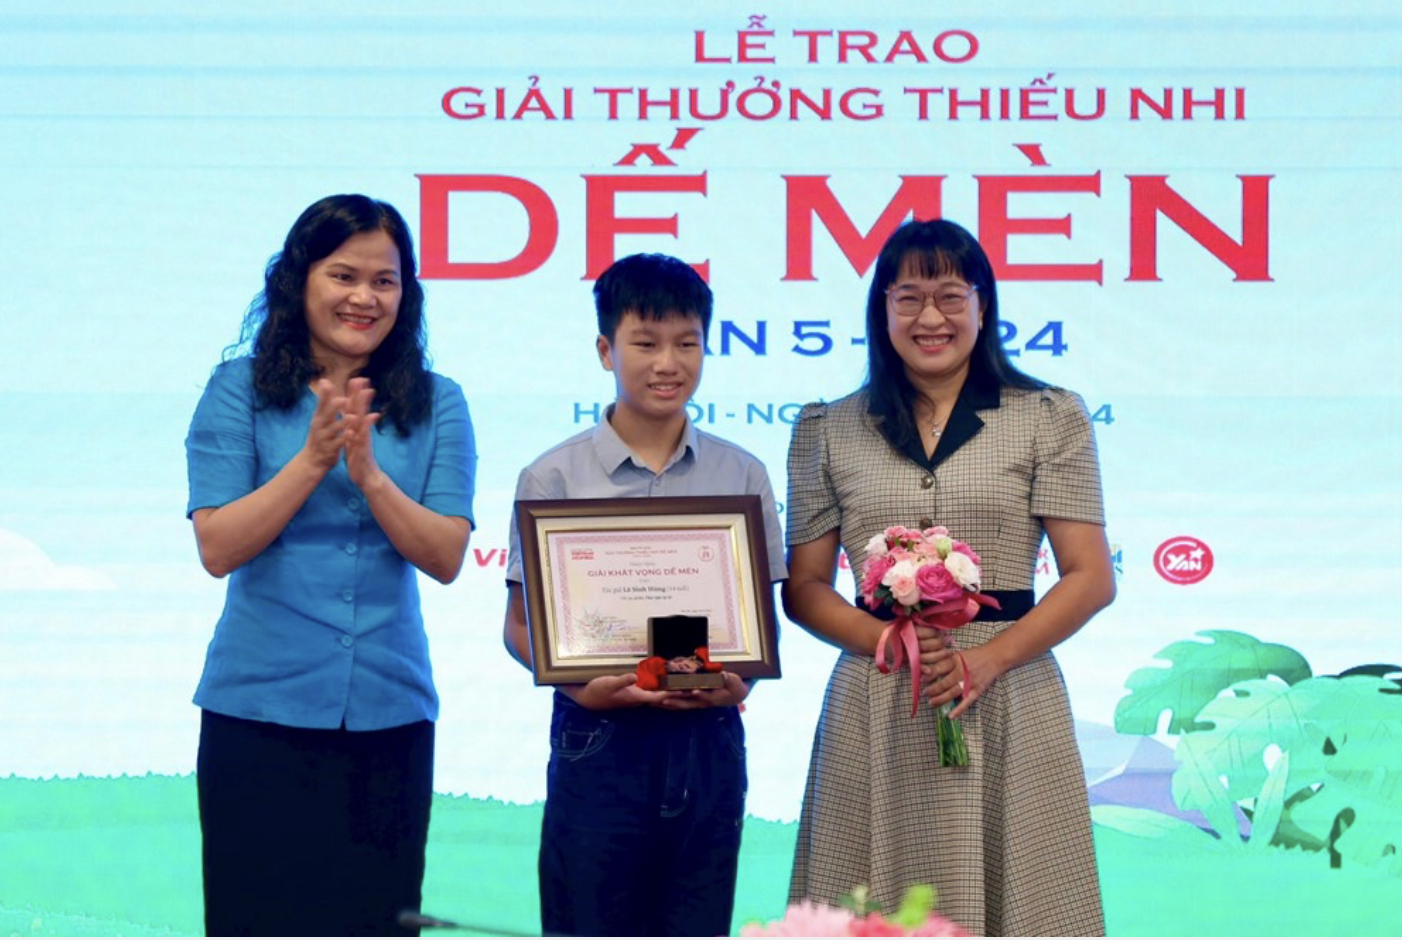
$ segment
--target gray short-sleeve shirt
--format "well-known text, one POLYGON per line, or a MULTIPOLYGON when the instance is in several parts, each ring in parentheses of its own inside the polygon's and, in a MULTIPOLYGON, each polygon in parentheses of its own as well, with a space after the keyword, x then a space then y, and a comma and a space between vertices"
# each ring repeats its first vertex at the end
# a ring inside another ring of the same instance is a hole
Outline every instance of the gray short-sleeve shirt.
MULTIPOLYGON (((763 463, 742 448, 721 438, 702 432, 689 422, 677 450, 660 473, 656 473, 629 450, 607 419, 546 451, 519 474, 515 500, 632 498, 644 497, 757 495, 762 503, 771 581, 787 579, 782 526, 778 519, 772 487, 763 463)), ((519 536, 513 512, 506 581, 522 583, 519 536)))

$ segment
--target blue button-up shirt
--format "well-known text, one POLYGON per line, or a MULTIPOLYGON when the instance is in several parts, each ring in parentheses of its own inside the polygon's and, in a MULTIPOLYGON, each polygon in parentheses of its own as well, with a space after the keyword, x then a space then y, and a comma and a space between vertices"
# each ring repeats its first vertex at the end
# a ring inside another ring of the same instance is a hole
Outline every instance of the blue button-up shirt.
MULTIPOLYGON (((326 476, 276 540, 230 576, 225 607, 210 644, 195 703, 216 713, 298 727, 374 730, 437 718, 438 706, 420 609, 416 571, 389 542, 341 460, 326 476)), ((228 504, 265 484, 303 448, 317 399, 309 389, 290 410, 255 405, 251 359, 240 357, 216 368, 195 413, 186 443, 190 486, 189 511, 228 504)), ((374 441, 376 462, 406 495, 437 513, 471 519, 476 456, 472 426, 463 393, 455 382, 434 374, 431 417, 403 438, 391 427, 377 426, 374 441)))

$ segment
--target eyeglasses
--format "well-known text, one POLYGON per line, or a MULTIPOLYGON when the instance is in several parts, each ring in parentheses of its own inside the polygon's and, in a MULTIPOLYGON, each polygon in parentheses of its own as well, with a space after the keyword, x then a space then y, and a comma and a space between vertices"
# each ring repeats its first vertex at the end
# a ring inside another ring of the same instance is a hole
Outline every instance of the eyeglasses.
POLYGON ((924 291, 906 287, 888 288, 885 293, 897 315, 904 317, 915 317, 920 315, 928 303, 932 302, 941 313, 948 316, 958 315, 967 312, 973 298, 978 289, 976 285, 965 289, 953 285, 941 287, 933 291, 924 291))

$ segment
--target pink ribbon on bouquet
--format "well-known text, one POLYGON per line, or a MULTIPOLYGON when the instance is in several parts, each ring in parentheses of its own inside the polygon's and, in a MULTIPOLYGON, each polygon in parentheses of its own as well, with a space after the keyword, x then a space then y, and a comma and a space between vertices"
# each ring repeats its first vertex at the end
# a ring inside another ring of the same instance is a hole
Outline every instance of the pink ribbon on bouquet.
MULTIPOLYGON (((919 661, 919 650, 915 627, 920 626, 950 631, 973 621, 981 605, 1001 609, 1000 603, 992 597, 981 594, 967 594, 962 597, 926 608, 914 615, 897 615, 882 632, 874 658, 879 672, 888 674, 901 668, 908 660, 912 677, 912 718, 918 713, 920 697, 920 674, 914 667, 919 661), (886 664, 885 650, 893 632, 898 642, 890 666, 886 664)), ((969 673, 966 661, 962 653, 954 650, 961 669, 961 688, 967 688, 969 673)))

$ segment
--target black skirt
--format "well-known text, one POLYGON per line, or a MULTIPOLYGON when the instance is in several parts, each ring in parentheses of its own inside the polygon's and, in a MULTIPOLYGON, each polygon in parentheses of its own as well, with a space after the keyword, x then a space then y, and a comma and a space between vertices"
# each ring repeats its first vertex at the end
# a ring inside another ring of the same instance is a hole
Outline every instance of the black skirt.
POLYGON ((400 927, 399 914, 419 911, 432 789, 434 725, 428 721, 372 732, 296 728, 229 717, 205 710, 202 717, 197 773, 203 848, 205 924, 209 936, 417 935, 417 929, 400 927))

